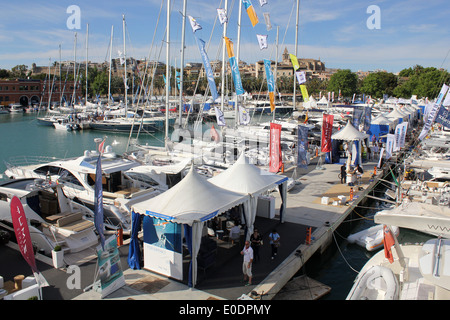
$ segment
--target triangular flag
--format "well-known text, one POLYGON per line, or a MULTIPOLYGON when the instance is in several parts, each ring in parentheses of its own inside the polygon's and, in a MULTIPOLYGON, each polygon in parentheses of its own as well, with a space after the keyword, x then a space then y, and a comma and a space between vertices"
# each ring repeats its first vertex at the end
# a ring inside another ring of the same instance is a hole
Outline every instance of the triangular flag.
POLYGON ((217 11, 218 12, 218 16, 219 20, 222 25, 226 22, 228 21, 227 14, 227 13, 226 9, 220 8, 218 8, 217 11))
POLYGON ((261 50, 266 49, 268 48, 267 39, 268 36, 267 35, 263 35, 257 34, 257 37, 259 45, 261 50))
POLYGON ((268 3, 267 0, 259 0, 260 4, 261 7, 268 3))
POLYGON ((198 22, 191 16, 188 16, 190 24, 191 24, 192 29, 194 33, 198 30, 201 30, 202 28, 198 22))
POLYGON ((390 229, 390 228, 385 225, 383 227, 383 231, 384 235, 383 240, 385 256, 389 261, 391 263, 395 262, 394 261, 394 259, 392 251, 392 247, 395 243, 394 237, 390 229))
POLYGON ((267 30, 268 31, 269 31, 273 28, 272 27, 270 20, 270 14, 268 12, 264 12, 266 13, 263 13, 264 18, 267 30))

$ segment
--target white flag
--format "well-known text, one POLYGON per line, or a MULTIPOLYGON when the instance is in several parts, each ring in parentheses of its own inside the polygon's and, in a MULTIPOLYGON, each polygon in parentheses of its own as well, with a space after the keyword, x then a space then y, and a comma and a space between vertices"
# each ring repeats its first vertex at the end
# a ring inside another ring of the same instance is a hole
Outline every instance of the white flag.
POLYGON ((217 8, 219 9, 217 9, 218 15, 219 20, 222 25, 226 22, 228 21, 226 9, 217 8))
POLYGON ((215 106, 215 111, 217 123, 220 126, 225 126, 226 124, 223 113, 219 108, 215 106))
POLYGON ((259 45, 261 50, 266 49, 267 49, 268 46, 267 41, 267 37, 268 37, 267 35, 263 35, 257 34, 257 37, 259 45))
POLYGON ((202 28, 198 22, 191 16, 188 16, 192 29, 194 33, 198 30, 201 30, 202 28))
POLYGON ((298 81, 300 85, 306 82, 306 73, 303 71, 296 71, 296 76, 298 81))
POLYGON ((259 0, 260 4, 261 7, 265 5, 266 3, 267 5, 267 0, 259 0))
POLYGON ((446 98, 445 99, 442 104, 444 106, 450 106, 450 92, 447 92, 446 98))
POLYGON ((269 31, 273 28, 272 27, 270 20, 270 16, 268 12, 265 12, 263 13, 266 26, 268 32, 269 31))
POLYGON ((246 125, 250 123, 250 116, 247 110, 242 106, 238 106, 239 116, 239 123, 242 125, 246 125))

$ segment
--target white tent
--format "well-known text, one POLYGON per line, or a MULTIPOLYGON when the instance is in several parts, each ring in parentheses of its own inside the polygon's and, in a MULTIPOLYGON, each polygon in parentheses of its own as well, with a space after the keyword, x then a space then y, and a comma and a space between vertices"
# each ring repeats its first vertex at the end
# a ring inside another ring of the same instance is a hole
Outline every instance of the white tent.
POLYGON ((177 184, 165 192, 155 197, 136 204, 131 207, 133 212, 169 221, 175 223, 187 225, 192 228, 192 237, 186 241, 192 241, 192 282, 195 286, 197 274, 197 256, 200 246, 203 226, 205 221, 212 219, 216 216, 240 204, 248 205, 249 196, 245 194, 235 192, 221 188, 208 181, 197 173, 192 167, 187 175, 177 184))
POLYGON ((358 131, 352 124, 348 121, 346 126, 342 129, 336 132, 332 135, 331 139, 338 140, 354 141, 355 140, 363 140, 369 137, 366 133, 358 131))
POLYGON ((282 206, 280 210, 280 218, 283 222, 283 214, 285 209, 286 193, 286 186, 288 178, 286 176, 280 175, 263 170, 250 163, 248 159, 243 152, 242 152, 239 158, 231 167, 214 177, 209 179, 211 183, 222 188, 244 194, 248 194, 250 196, 249 207, 245 212, 246 224, 248 228, 247 237, 248 239, 253 232, 253 225, 255 221, 258 197, 260 194, 277 186, 281 186, 280 191, 282 199, 282 206))
POLYGON ((311 96, 310 96, 307 102, 303 102, 303 107, 306 109, 314 108, 317 107, 317 101, 311 96))
POLYGON ((320 107, 324 107, 324 106, 328 108, 329 106, 330 108, 330 103, 325 96, 321 96, 323 97, 317 102, 317 106, 320 107))
POLYGON ((358 131, 352 124, 348 121, 346 126, 342 129, 333 134, 331 137, 332 140, 356 141, 358 141, 358 160, 361 165, 361 159, 361 141, 365 139, 369 138, 369 135, 363 132, 358 131))
POLYGON ((386 115, 386 116, 388 119, 391 118, 395 120, 397 120, 398 123, 402 123, 404 120, 408 118, 408 115, 405 114, 396 108, 393 111, 386 115))

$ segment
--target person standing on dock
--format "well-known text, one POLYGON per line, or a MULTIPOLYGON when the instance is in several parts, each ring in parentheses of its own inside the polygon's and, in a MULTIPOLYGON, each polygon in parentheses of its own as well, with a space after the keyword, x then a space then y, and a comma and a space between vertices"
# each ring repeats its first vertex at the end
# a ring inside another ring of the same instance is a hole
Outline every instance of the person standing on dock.
POLYGON ((340 174, 341 184, 345 184, 346 182, 347 173, 346 170, 346 166, 347 165, 343 164, 340 169, 340 174))
POLYGON ((276 229, 272 229, 274 230, 269 234, 269 236, 272 252, 271 259, 273 260, 277 254, 279 245, 280 245, 280 241, 281 237, 280 236, 277 232, 276 229))
POLYGON ((246 285, 251 285, 252 283, 252 270, 253 254, 253 250, 251 246, 250 247, 250 243, 247 239, 247 241, 245 241, 245 245, 242 251, 241 250, 241 255, 243 255, 243 263, 242 268, 244 276, 244 282, 246 282, 245 286, 246 285), (247 281, 248 278, 248 283, 247 281))
POLYGON ((257 229, 255 229, 253 234, 250 237, 251 246, 254 252, 254 262, 256 263, 257 259, 258 261, 260 260, 259 251, 260 247, 262 244, 262 238, 257 229))

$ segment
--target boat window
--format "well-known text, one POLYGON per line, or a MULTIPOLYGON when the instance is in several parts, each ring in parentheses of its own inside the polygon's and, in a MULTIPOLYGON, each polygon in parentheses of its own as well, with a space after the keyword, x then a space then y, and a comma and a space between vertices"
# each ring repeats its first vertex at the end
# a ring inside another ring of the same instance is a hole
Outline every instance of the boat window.
POLYGON ((34 170, 35 173, 42 175, 47 175, 48 171, 50 174, 51 175, 60 175, 60 174, 63 169, 57 166, 45 165, 46 166, 39 167, 34 170))
POLYGON ((129 179, 134 180, 145 183, 151 186, 157 186, 160 184, 157 182, 152 178, 145 174, 142 174, 134 172, 127 172, 126 175, 129 179))
POLYGON ((3 193, 0 193, 0 201, 7 201, 7 195, 3 193))
POLYGON ((58 180, 64 184, 71 184, 82 189, 84 189, 83 185, 82 184, 73 174, 68 171, 64 169, 62 169, 60 176, 58 180))

